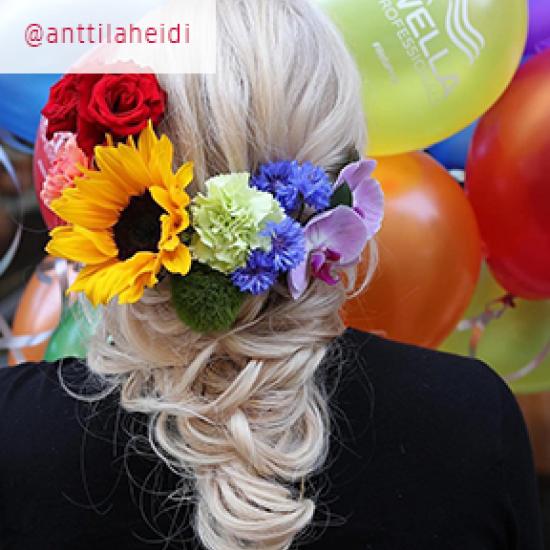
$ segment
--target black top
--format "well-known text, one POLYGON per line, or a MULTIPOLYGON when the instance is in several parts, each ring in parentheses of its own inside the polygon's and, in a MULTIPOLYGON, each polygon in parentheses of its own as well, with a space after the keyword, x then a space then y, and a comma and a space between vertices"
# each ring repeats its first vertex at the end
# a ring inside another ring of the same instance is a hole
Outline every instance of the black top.
MULTIPOLYGON (((515 399, 500 378, 481 362, 392 342, 350 330, 342 338, 345 350, 353 350, 354 359, 337 366, 325 363, 330 386, 341 372, 331 400, 334 417, 330 455, 325 471, 308 484, 309 495, 316 494, 319 503, 314 523, 304 540, 311 549, 410 550, 538 550, 542 548, 541 524, 531 452, 525 426, 515 399)), ((190 507, 164 498, 177 481, 151 454, 145 441, 129 443, 130 434, 145 433, 144 417, 120 412, 114 395, 92 406, 71 397, 59 384, 59 364, 41 363, 0 370, 0 550, 73 550, 77 549, 158 550, 164 548, 163 537, 172 533, 175 542, 170 548, 199 548, 190 526, 190 507)), ((65 360, 61 365, 63 379, 72 387, 81 387, 87 376, 85 367, 76 360, 65 360)))

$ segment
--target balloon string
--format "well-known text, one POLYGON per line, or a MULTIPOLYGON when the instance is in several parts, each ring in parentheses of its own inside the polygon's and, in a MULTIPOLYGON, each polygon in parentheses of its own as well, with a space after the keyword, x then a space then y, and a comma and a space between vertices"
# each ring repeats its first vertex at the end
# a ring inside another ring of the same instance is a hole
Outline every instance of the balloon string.
POLYGON ((16 137, 10 132, 4 129, 0 128, 0 139, 10 147, 19 151, 26 154, 32 155, 34 148, 32 144, 21 140, 16 137))
POLYGON ((477 357, 479 345, 487 327, 494 321, 501 318, 508 310, 516 307, 515 299, 512 295, 509 294, 489 302, 482 313, 472 318, 461 321, 456 329, 463 331, 471 330, 471 334, 469 342, 469 355, 474 358, 477 357))
POLYGON ((525 377, 534 371, 541 366, 544 361, 550 354, 550 338, 541 351, 532 361, 522 368, 509 375, 505 376, 505 380, 509 382, 517 381, 525 377))
MULTIPOLYGON (((18 222, 16 232, 7 251, 0 260, 0 277, 5 273, 11 264, 19 247, 22 235, 22 224, 18 222)), ((19 200, 20 217, 22 218, 22 204, 21 200, 22 188, 14 168, 4 148, 0 145, 0 163, 6 171, 10 178, 11 182, 17 193, 19 200)))
MULTIPOLYGON (((13 260, 19 247, 22 235, 22 224, 18 222, 16 231, 7 250, 0 259, 0 277, 7 271, 13 260)), ((20 210, 20 214, 22 214, 21 198, 22 190, 20 183, 15 170, 3 146, 0 143, 0 163, 7 173, 19 199, 20 210)), ((10 327, 5 318, 0 313, 0 335, 4 335, 0 339, 0 349, 6 349, 5 343, 13 339, 10 327)), ((25 361, 25 357, 18 349, 14 349, 13 354, 17 362, 21 362, 25 361)))
MULTIPOLYGON (((507 311, 516 307, 515 298, 511 293, 488 303, 485 309, 481 314, 470 319, 463 320, 457 327, 459 331, 471 331, 469 343, 469 355, 474 358, 477 357, 479 345, 485 333, 487 326, 496 320, 500 319, 507 311)), ((550 354, 550 338, 536 357, 525 366, 510 374, 503 377, 507 382, 517 381, 530 374, 538 368, 550 354)))
MULTIPOLYGON (((52 330, 45 331, 32 335, 19 335, 15 336, 9 331, 5 331, 5 327, 2 327, 2 332, 4 332, 5 336, 0 338, 0 349, 9 349, 18 363, 23 362, 26 360, 23 354, 20 350, 24 348, 36 346, 46 341, 51 336, 54 331, 52 330)), ((3 318, 1 324, 6 323, 3 318)))
POLYGON ((0 334, 3 334, 4 336, 0 338, 0 350, 10 349, 11 350, 16 361, 18 363, 24 362, 26 360, 24 354, 18 349, 14 347, 12 351, 10 345, 13 340, 13 336, 10 328, 8 323, 0 313, 0 334))

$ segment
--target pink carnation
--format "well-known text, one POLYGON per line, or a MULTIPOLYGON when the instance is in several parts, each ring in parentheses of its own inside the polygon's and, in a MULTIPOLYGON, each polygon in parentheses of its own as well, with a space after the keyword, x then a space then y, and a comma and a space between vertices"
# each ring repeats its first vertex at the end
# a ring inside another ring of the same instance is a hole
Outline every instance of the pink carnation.
POLYGON ((61 146, 46 176, 40 196, 44 204, 49 207, 52 201, 60 197, 64 189, 74 186, 74 179, 82 175, 81 167, 89 167, 89 162, 87 157, 83 151, 78 147, 76 140, 76 136, 71 135, 61 146))

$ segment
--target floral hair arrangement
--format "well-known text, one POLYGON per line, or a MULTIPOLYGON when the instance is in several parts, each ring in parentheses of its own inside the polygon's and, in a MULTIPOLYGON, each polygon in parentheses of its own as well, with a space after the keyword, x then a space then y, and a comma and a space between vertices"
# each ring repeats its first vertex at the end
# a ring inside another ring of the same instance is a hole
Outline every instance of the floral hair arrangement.
POLYGON ((189 161, 173 172, 173 146, 167 135, 158 136, 155 130, 165 111, 166 95, 153 75, 67 75, 53 87, 43 114, 46 119, 48 138, 61 131, 68 136, 51 168, 42 191, 44 202, 65 224, 53 229, 46 250, 51 254, 84 265, 69 292, 84 292, 93 305, 106 304, 116 297, 121 305, 139 301, 145 289, 154 287, 161 279, 169 275, 174 307, 184 323, 197 332, 212 332, 231 328, 246 297, 266 293, 278 282, 287 284, 292 298, 299 300, 313 277, 332 285, 338 284, 341 271, 358 263, 365 247, 379 230, 383 215, 383 194, 377 181, 371 177, 376 162, 362 159, 345 167, 333 184, 322 168, 293 160, 263 163, 253 175, 244 172, 218 175, 205 182, 205 191, 191 199, 185 190, 193 179, 193 164, 189 161))

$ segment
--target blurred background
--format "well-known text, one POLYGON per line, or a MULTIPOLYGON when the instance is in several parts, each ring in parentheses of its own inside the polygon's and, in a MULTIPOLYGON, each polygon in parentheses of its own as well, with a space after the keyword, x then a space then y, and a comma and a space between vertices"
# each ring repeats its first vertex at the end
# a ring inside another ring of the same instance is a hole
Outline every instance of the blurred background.
MULTIPOLYGON (((386 194, 386 216, 379 238, 380 266, 368 291, 349 302, 341 313, 347 325, 401 341, 481 358, 503 377, 517 396, 529 428, 539 480, 547 541, 550 545, 550 176, 550 2, 546 0, 439 0, 428 5, 367 0, 316 0, 336 21, 355 57, 364 80, 364 103, 369 131, 368 155, 378 159, 376 174, 386 194)), ((0 75, 0 366, 73 355, 83 356, 93 320, 80 315, 79 305, 63 295, 76 267, 44 255, 49 230, 59 222, 40 197, 45 181, 54 176, 56 155, 66 135, 47 140, 40 112, 58 75, 0 75)))

